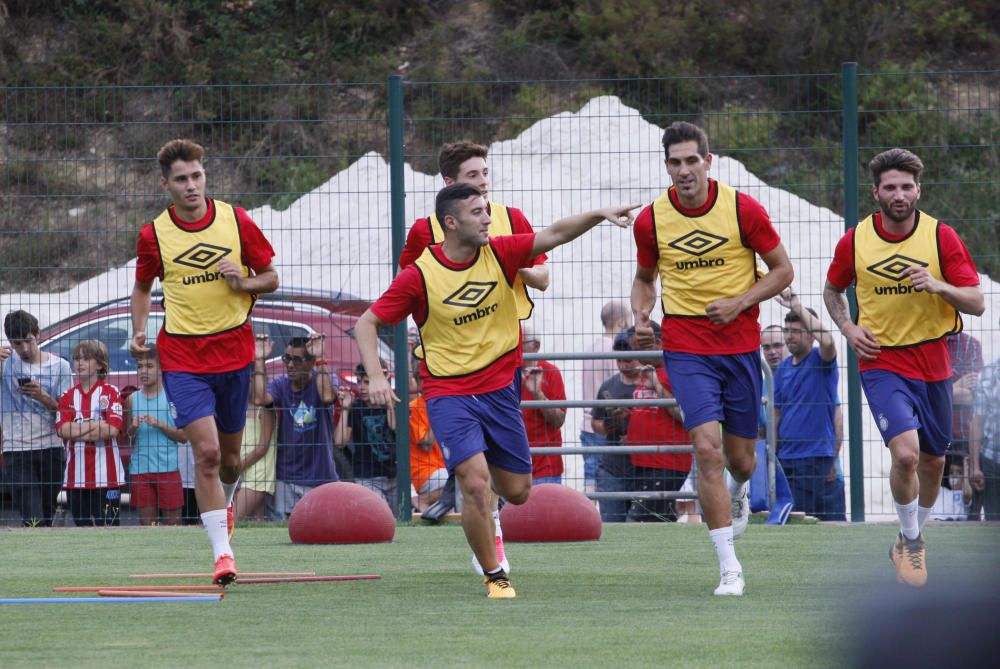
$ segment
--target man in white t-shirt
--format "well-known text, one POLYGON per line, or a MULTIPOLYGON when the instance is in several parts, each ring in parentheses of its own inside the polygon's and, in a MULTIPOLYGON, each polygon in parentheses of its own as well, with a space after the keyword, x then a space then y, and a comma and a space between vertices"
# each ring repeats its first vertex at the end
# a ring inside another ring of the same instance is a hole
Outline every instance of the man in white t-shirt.
POLYGON ((0 346, 0 419, 5 476, 10 487, 14 503, 20 511, 24 526, 52 526, 56 506, 56 498, 62 486, 64 473, 63 442, 55 432, 54 419, 59 399, 72 385, 72 370, 67 360, 39 349, 39 321, 26 311, 18 310, 7 314, 4 320, 4 330, 10 346, 0 346))

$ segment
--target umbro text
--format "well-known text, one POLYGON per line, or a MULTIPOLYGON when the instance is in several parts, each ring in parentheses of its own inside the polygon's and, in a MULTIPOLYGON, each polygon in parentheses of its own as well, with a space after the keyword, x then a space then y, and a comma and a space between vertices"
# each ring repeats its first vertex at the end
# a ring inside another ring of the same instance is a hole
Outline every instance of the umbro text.
POLYGON ((474 311, 453 319, 453 322, 458 326, 484 318, 490 315, 496 311, 499 305, 495 303, 487 306, 478 308, 474 311))
POLYGON ((675 265, 676 269, 681 270, 715 266, 721 266, 725 264, 725 260, 722 258, 706 259, 699 258, 694 260, 676 262, 675 265))

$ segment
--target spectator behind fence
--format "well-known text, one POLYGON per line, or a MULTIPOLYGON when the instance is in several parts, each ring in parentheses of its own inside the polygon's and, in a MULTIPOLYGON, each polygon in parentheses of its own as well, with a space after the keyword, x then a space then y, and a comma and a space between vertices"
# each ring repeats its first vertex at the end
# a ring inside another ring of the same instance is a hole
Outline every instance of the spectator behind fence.
MULTIPOLYGON (((355 369, 358 387, 357 396, 346 385, 341 387, 338 393, 341 411, 336 424, 334 442, 337 447, 349 449, 355 482, 381 495, 396 516, 397 510, 397 467, 395 439, 395 411, 391 408, 369 404, 369 391, 370 379, 363 365, 359 363, 355 369)), ((388 375, 388 366, 385 360, 379 359, 384 374, 388 375)))
MULTIPOLYGON (((634 490, 634 468, 628 453, 605 453, 600 456, 596 484, 597 491, 610 493, 629 492, 634 490)), ((633 399, 639 382, 642 362, 636 359, 616 359, 615 363, 619 371, 600 386, 594 399, 605 400, 616 400, 633 399)), ((595 433, 605 437, 607 446, 617 446, 623 442, 627 433, 632 407, 598 407, 593 410, 592 425, 595 433)), ((606 498, 598 501, 602 522, 624 522, 632 503, 628 498, 606 498)), ((630 333, 634 333, 634 327, 613 339, 612 351, 632 350, 630 333)))
POLYGON ((952 470, 956 464, 961 470, 960 476, 964 479, 959 488, 972 494, 966 501, 968 519, 979 519, 982 507, 982 494, 978 491, 974 491, 968 484, 969 465, 968 458, 975 389, 979 375, 984 366, 984 362, 981 343, 973 336, 964 332, 960 332, 947 337, 949 356, 952 368, 952 387, 953 417, 952 440, 946 459, 945 474, 942 484, 954 493, 951 480, 956 476, 952 470))
POLYGON ((186 441, 183 431, 175 427, 163 386, 157 347, 150 343, 149 351, 136 357, 136 364, 140 386, 124 400, 124 423, 127 427, 127 434, 134 447, 130 462, 130 506, 137 510, 140 525, 150 525, 159 522, 168 525, 180 525, 184 499, 183 489, 178 460, 178 446, 186 441))
POLYGON ((59 399, 72 385, 72 372, 69 362, 38 347, 39 324, 36 318, 24 310, 9 312, 4 319, 4 331, 10 346, 0 346, 0 434, 4 464, 2 473, 25 526, 51 526, 64 473, 64 446, 53 426, 59 399))
POLYGON ((233 501, 234 521, 245 518, 262 519, 274 512, 274 495, 276 484, 276 475, 277 431, 275 427, 275 412, 271 409, 259 407, 252 402, 248 404, 246 424, 241 445, 240 486, 237 491, 233 501))
POLYGON ((784 360, 787 355, 787 350, 785 346, 783 328, 779 325, 770 325, 762 329, 761 334, 761 348, 762 354, 766 363, 773 373, 779 364, 784 360))
POLYGON ((1000 358, 986 366, 980 374, 975 391, 974 409, 970 437, 969 476, 972 487, 983 496, 983 515, 986 521, 1000 521, 1000 358))
MULTIPOLYGON (((624 443, 628 446, 671 446, 690 445, 690 438, 682 423, 683 418, 679 405, 667 407, 636 406, 632 410, 624 443)), ((629 457, 634 469, 634 488, 644 492, 675 492, 681 489, 691 468, 692 458, 691 453, 630 453, 629 457)), ((673 399, 672 389, 661 359, 651 361, 640 361, 639 375, 633 397, 637 399, 673 399)), ((675 521, 677 517, 675 505, 671 500, 650 498, 633 500, 627 515, 628 522, 675 521)), ((640 350, 633 328, 616 338, 616 350, 640 350)), ((659 328, 653 326, 654 338, 647 348, 658 351, 662 345, 659 328)))
POLYGON ((332 442, 336 396, 333 380, 323 356, 323 336, 312 332, 307 338, 297 337, 289 340, 282 358, 286 373, 267 381, 266 360, 273 346, 266 334, 257 334, 256 339, 252 402, 274 411, 277 429, 275 476, 276 480, 273 498, 273 516, 280 519, 287 519, 300 499, 316 486, 339 480, 332 453, 332 442))
POLYGON ((409 404, 410 409, 409 428, 411 484, 411 498, 414 509, 421 512, 439 499, 448 481, 448 474, 444 459, 429 423, 425 398, 421 394, 422 387, 418 366, 413 364, 410 375, 415 393, 409 404))
POLYGON ((121 487, 125 485, 124 469, 120 457, 117 440, 124 428, 123 409, 118 389, 104 380, 108 372, 109 359, 107 347, 99 340, 83 340, 73 350, 73 362, 79 382, 64 394, 60 400, 56 430, 66 443, 68 456, 64 481, 70 509, 76 526, 119 526, 121 487))
POLYGON ((838 482, 836 463, 840 444, 836 437, 836 414, 839 373, 836 359, 837 349, 833 334, 822 325, 815 310, 804 306, 791 287, 778 296, 779 303, 789 310, 784 317, 785 344, 790 354, 775 370, 775 405, 777 436, 777 455, 792 491, 795 510, 826 520, 844 520, 843 516, 826 507, 827 486, 838 482))
MULTIPOLYGON (((525 361, 521 371, 521 400, 567 400, 561 373, 557 366, 544 360, 525 361)), ((561 428, 565 421, 567 411, 563 406, 541 409, 521 409, 529 445, 533 447, 562 447, 561 428)), ((564 467, 561 455, 532 455, 532 484, 547 483, 561 484, 564 467)), ((523 353, 538 353, 541 345, 538 335, 530 324, 524 323, 522 330, 523 353)))
MULTIPOLYGON (((613 342, 617 333, 632 325, 631 309, 624 302, 607 302, 602 308, 600 315, 603 334, 585 347, 584 351, 590 353, 606 353, 613 350, 613 342)), ((595 399, 602 384, 618 372, 618 367, 613 359, 582 360, 582 398, 589 400, 595 399)), ((583 408, 584 417, 580 434, 580 442, 583 447, 597 447, 604 446, 606 442, 605 435, 594 432, 592 427, 593 411, 589 408, 583 408)), ((584 491, 589 492, 596 490, 597 472, 602 455, 584 455, 584 491)))

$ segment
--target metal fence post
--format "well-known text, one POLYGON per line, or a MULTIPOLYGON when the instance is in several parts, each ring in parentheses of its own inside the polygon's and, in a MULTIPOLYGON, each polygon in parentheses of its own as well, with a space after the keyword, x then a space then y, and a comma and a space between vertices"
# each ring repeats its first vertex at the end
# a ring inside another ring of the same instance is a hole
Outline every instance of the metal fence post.
MULTIPOLYGON (((399 259, 404 245, 406 232, 405 225, 404 146, 403 129, 403 78, 399 74, 388 77, 390 178, 391 194, 392 253, 393 275, 399 264, 399 259)), ((400 400, 396 408, 397 495, 400 520, 409 521, 412 516, 410 493, 409 416, 409 350, 407 344, 407 322, 403 320, 394 327, 395 391, 400 400)))
MULTIPOLYGON (((844 185, 844 221, 845 231, 851 229, 858 221, 859 154, 858 135, 857 63, 842 63, 841 71, 843 98, 843 163, 844 185)), ((847 350, 847 385, 850 465, 851 521, 863 522, 865 518, 864 499, 864 463, 861 409, 861 391, 857 356, 848 345, 847 350)), ((847 292, 851 313, 857 313, 856 292, 852 286, 847 292)))

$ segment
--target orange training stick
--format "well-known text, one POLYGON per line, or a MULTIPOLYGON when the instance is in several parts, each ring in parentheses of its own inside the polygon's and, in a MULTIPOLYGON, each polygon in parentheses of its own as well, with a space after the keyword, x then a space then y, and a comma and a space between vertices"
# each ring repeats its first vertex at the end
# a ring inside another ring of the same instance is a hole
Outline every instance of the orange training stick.
MULTIPOLYGON (((162 592, 164 591, 134 590, 99 590, 98 593, 100 597, 141 597, 158 598, 162 597, 181 598, 185 597, 187 593, 181 593, 174 591, 162 592)), ((221 600, 225 596, 221 593, 203 594, 197 594, 191 593, 190 599, 212 599, 221 600)))
MULTIPOLYGON (((211 573, 180 573, 168 574, 133 574, 128 578, 143 579, 174 578, 211 578, 215 575, 211 573)), ((239 576, 254 577, 294 577, 315 576, 315 572, 242 572, 239 576)))
POLYGON ((125 590, 140 591, 144 590, 153 591, 169 591, 200 592, 204 591, 219 592, 224 590, 224 586, 214 585, 127 585, 125 586, 76 586, 54 587, 52 592, 97 592, 103 590, 125 590))

